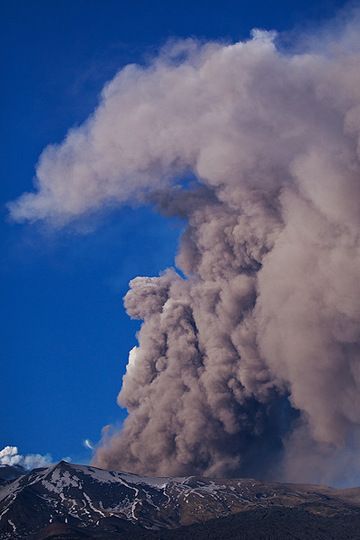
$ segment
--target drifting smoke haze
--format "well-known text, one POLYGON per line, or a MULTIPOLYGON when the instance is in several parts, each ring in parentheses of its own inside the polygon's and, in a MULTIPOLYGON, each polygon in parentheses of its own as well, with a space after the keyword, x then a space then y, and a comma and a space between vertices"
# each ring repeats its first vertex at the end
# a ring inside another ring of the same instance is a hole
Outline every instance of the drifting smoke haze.
POLYGON ((275 32, 254 31, 250 40, 229 45, 188 40, 169 45, 147 66, 130 65, 121 70, 103 90, 99 106, 84 125, 70 131, 62 144, 46 147, 37 166, 36 192, 24 195, 9 206, 14 220, 44 219, 58 226, 100 209, 127 202, 152 202, 164 215, 185 217, 187 225, 175 260, 183 275, 169 268, 159 277, 135 277, 124 300, 129 316, 143 321, 138 337, 139 345, 131 351, 118 402, 130 412, 121 431, 105 435, 93 461, 98 466, 159 475, 201 474, 218 476, 251 475, 303 481, 352 482, 359 473, 360 377, 360 142, 360 59, 357 14, 340 31, 324 32, 321 39, 313 39, 314 46, 295 53, 277 49, 275 32), (190 187, 179 180, 191 173, 197 179, 190 187))

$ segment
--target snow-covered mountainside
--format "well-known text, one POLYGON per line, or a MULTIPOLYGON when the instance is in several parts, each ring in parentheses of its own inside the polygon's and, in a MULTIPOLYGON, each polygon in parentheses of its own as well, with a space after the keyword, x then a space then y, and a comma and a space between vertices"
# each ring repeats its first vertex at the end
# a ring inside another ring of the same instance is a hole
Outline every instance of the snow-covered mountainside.
MULTIPOLYGON (((253 527, 251 520, 257 513, 266 511, 267 520, 274 517, 279 508, 292 514, 294 519, 307 520, 321 519, 327 521, 335 520, 331 529, 342 519, 357 526, 360 532, 360 490, 335 490, 323 487, 299 485, 263 483, 248 479, 226 480, 214 480, 195 477, 179 478, 149 478, 121 472, 107 471, 84 465, 73 465, 62 461, 56 465, 31 471, 15 478, 9 469, 9 476, 0 483, 0 540, 23 538, 43 540, 49 538, 123 538, 227 538, 226 531, 230 522, 236 531, 236 520, 250 520, 248 527, 253 527), (212 524, 208 536, 201 536, 205 525, 212 524)), ((232 534, 231 538, 247 538, 246 532, 239 521, 242 537, 232 534)), ((311 538, 304 535, 296 538, 311 538)), ((287 538, 280 535, 273 538, 287 538)), ((347 538, 360 538, 353 535, 347 538)), ((330 535, 323 537, 334 538, 330 535)))

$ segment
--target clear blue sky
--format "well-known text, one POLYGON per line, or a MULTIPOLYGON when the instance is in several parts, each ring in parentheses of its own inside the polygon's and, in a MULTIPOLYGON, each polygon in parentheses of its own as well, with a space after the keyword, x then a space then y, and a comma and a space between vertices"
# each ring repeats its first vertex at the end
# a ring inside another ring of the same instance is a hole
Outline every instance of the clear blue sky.
POLYGON ((129 280, 137 275, 155 275, 173 262, 182 224, 159 217, 149 208, 133 210, 125 208, 105 218, 92 233, 82 235, 75 232, 52 233, 35 226, 13 224, 8 221, 5 203, 31 188, 36 162, 43 147, 52 142, 61 141, 69 127, 81 123, 95 107, 101 87, 127 62, 140 62, 170 37, 226 38, 232 40, 247 37, 251 28, 258 27, 283 31, 314 24, 334 14, 343 1, 295 0, 237 0, 153 0, 149 1, 123 0, 7 0, 2 3, 0 23, 1 57, 3 80, 1 87, 1 222, 2 254, 1 277, 2 291, 1 314, 2 367, 0 382, 0 448, 8 444, 19 446, 22 452, 50 452, 56 460, 67 455, 76 461, 89 459, 89 453, 81 444, 86 437, 96 441, 104 424, 121 422, 125 414, 115 403, 129 349, 135 344, 137 324, 126 316, 121 302, 129 280))

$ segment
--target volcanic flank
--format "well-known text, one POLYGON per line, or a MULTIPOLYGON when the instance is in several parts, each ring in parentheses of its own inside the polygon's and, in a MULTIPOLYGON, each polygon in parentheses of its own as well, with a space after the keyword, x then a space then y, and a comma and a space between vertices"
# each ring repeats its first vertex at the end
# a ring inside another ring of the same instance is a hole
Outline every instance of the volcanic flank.
MULTIPOLYGON (((168 478, 141 477, 133 474, 108 471, 82 465, 73 465, 63 461, 52 466, 18 474, 16 479, 6 481, 0 480, 0 540, 30 539, 35 540, 65 539, 78 540, 88 538, 113 540, 211 539, 215 540, 237 539, 242 540, 275 538, 279 540, 291 538, 304 539, 315 538, 321 540, 360 538, 360 489, 336 490, 322 486, 269 483, 263 483, 250 479, 205 479, 200 477, 168 478)), ((0 470, 12 468, 4 465, 0 470)))
POLYGON ((45 148, 37 166, 36 193, 26 194, 9 206, 14 220, 46 220, 57 227, 107 207, 125 203, 151 203, 168 216, 181 216, 187 222, 175 263, 181 272, 169 268, 160 277, 136 277, 124 299, 129 317, 142 320, 138 346, 132 350, 118 401, 129 413, 122 430, 105 438, 95 454, 94 464, 106 468, 153 475, 205 475, 211 477, 257 476, 345 483, 359 473, 360 373, 360 241, 359 236, 360 208, 360 59, 357 15, 335 35, 326 32, 309 48, 294 52, 277 47, 275 33, 255 30, 250 40, 232 44, 185 41, 166 46, 147 66, 131 65, 121 70, 102 92, 100 103, 87 122, 70 131, 62 144, 45 148))

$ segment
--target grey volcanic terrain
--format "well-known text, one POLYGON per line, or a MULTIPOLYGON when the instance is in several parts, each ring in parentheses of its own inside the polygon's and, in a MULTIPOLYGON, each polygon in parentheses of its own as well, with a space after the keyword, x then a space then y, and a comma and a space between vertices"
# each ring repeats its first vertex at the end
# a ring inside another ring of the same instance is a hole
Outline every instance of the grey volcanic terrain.
POLYGON ((105 539, 251 539, 313 538, 326 539, 360 538, 360 489, 338 490, 321 486, 272 483, 265 483, 250 479, 213 479, 190 476, 182 478, 151 478, 120 472, 107 471, 84 465, 73 465, 62 461, 56 465, 27 472, 17 467, 0 467, 0 540, 23 538, 31 540, 82 539, 90 538, 105 539))

